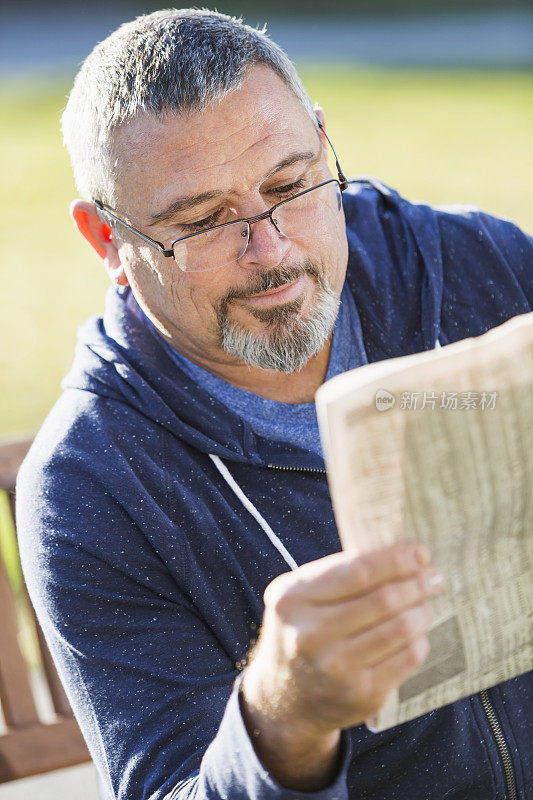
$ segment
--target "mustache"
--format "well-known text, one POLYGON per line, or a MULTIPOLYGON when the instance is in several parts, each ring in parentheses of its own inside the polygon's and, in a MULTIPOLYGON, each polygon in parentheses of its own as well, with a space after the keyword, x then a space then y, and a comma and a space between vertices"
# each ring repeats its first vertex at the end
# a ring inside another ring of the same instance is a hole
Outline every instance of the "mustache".
POLYGON ((321 274, 315 265, 311 262, 306 262, 298 266, 289 266, 281 268, 276 268, 264 273, 253 276, 247 286, 243 288, 229 290, 220 302, 219 307, 225 310, 232 300, 245 298, 279 288, 285 284, 292 283, 303 275, 308 273, 321 282, 321 274))

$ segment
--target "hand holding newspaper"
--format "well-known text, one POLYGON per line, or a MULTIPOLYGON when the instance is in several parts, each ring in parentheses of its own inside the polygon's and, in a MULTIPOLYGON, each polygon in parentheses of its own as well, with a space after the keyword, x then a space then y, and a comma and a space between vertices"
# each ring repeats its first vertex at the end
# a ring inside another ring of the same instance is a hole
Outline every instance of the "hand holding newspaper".
POLYGON ((419 671, 393 694, 378 715, 377 730, 386 729, 532 669, 533 563, 533 313, 517 317, 476 339, 469 339, 432 351, 370 364, 334 378, 317 390, 316 405, 334 509, 343 548, 361 553, 401 540, 417 540, 429 545, 434 565, 445 575, 447 591, 433 602, 435 617, 428 635, 432 651, 419 671))

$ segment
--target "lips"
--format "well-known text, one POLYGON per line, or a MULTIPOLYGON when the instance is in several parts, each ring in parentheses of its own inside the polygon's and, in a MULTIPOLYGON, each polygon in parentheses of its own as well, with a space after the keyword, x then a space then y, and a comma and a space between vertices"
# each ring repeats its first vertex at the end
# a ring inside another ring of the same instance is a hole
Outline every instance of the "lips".
POLYGON ((294 299, 299 293, 303 285, 305 276, 302 275, 295 280, 284 284, 268 291, 248 296, 241 299, 245 302, 256 306, 276 304, 282 302, 288 302, 294 299))
POLYGON ((273 295, 281 292, 286 290, 289 286, 296 282, 294 281, 285 283, 278 287, 270 290, 252 295, 251 297, 263 297, 273 295))

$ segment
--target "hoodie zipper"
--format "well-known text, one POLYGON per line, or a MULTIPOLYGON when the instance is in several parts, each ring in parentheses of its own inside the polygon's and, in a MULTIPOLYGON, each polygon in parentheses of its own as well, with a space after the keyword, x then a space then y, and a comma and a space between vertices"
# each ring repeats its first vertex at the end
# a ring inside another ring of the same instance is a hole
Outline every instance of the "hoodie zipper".
POLYGON ((298 471, 318 473, 326 474, 326 469, 320 468, 293 467, 289 466, 283 466, 268 464, 267 467, 268 468, 286 471, 298 471))
POLYGON ((487 690, 483 690, 479 694, 484 711, 487 717, 499 751, 505 777, 508 793, 509 800, 517 800, 516 784, 509 750, 494 708, 490 700, 487 690))

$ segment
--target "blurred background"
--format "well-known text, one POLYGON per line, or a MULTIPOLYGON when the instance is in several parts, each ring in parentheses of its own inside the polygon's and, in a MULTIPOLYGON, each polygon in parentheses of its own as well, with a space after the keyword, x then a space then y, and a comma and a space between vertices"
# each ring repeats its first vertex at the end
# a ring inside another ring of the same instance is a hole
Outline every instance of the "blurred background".
MULTIPOLYGON (((471 203, 514 220, 533 233, 533 0, 450 0, 430 2, 419 0, 343 0, 327 3, 317 0, 268 1, 219 2, 218 11, 242 14, 251 25, 263 25, 296 63, 312 99, 325 108, 330 135, 348 175, 371 174, 392 185, 407 197, 439 203, 471 203)), ((68 158, 61 141, 58 123, 77 67, 94 45, 122 22, 162 4, 94 0, 84 8, 70 3, 22 2, 3 5, 0 14, 0 122, 1 156, 0 216, 2 313, 0 317, 0 438, 34 434, 60 391, 60 381, 71 363, 76 329, 85 318, 102 310, 107 280, 101 263, 75 231, 68 216, 68 203, 75 195, 68 158)))

